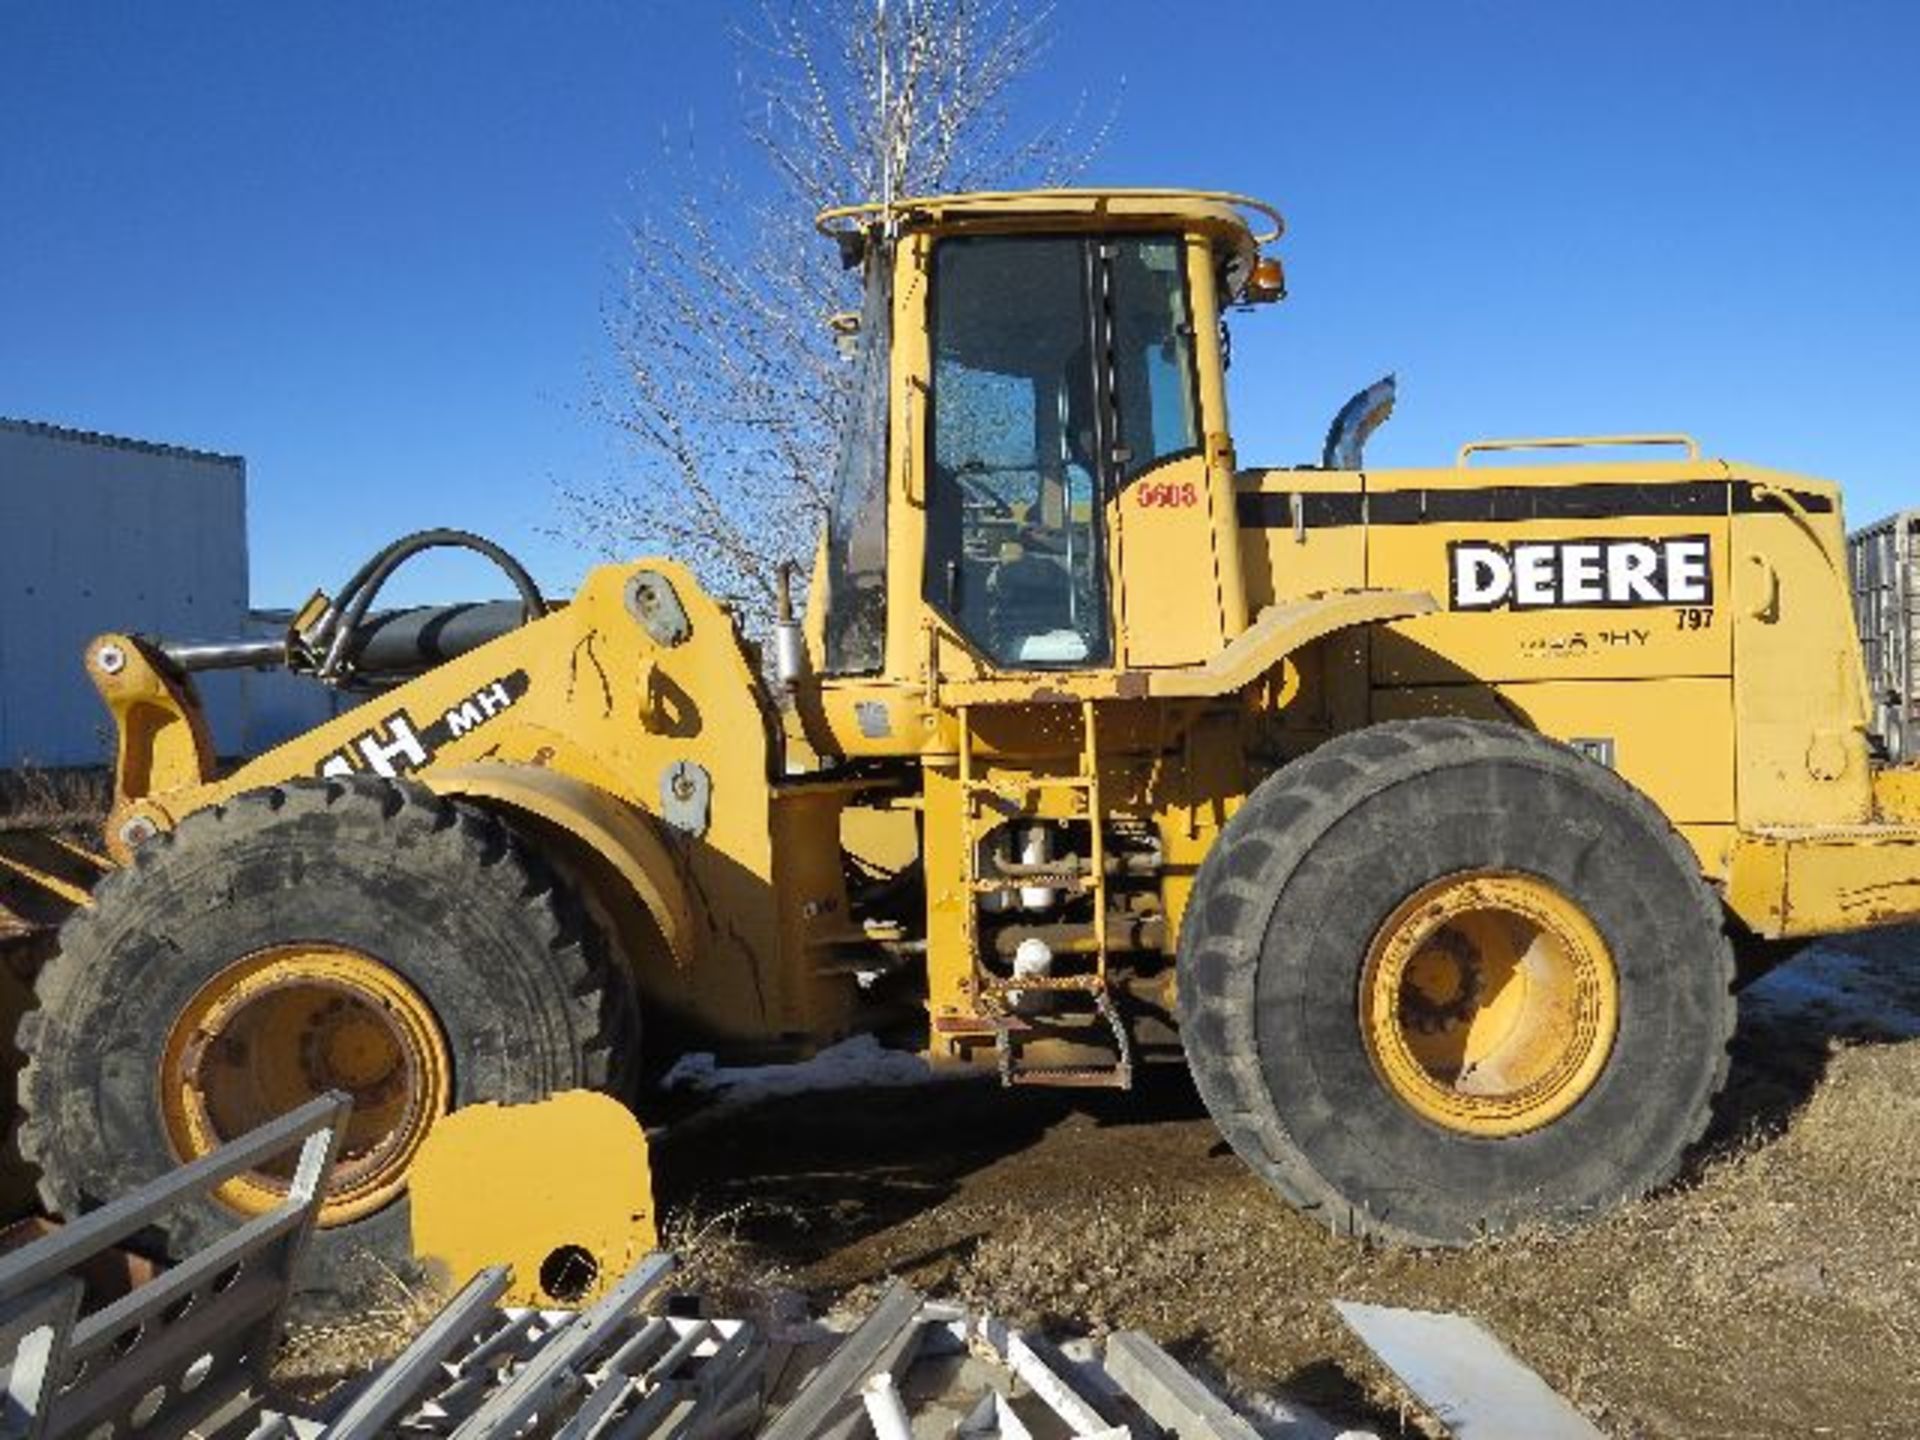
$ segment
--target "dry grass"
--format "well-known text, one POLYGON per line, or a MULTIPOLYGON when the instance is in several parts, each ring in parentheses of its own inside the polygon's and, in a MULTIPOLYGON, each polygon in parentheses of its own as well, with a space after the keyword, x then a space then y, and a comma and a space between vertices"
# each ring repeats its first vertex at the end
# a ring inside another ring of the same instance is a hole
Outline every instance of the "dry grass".
POLYGON ((1613 1436, 1908 1435, 1920 1406, 1920 1042, 1829 1045, 1800 1026, 1782 1033, 1744 1033, 1737 1085, 1768 1100, 1687 1183, 1579 1231, 1531 1234, 1452 1253, 1387 1250, 1332 1237, 1273 1197, 1238 1164, 1177 1082, 1133 1097, 1054 1100, 956 1085, 910 1095, 817 1096, 751 1111, 663 1156, 659 1173, 707 1206, 735 1197, 754 1206, 733 1240, 754 1265, 783 1261, 823 1306, 894 1274, 1059 1332, 1139 1326, 1178 1352, 1261 1386, 1284 1386, 1330 1413, 1389 1435, 1412 1433, 1401 1393, 1331 1311, 1334 1297, 1462 1312, 1479 1319, 1613 1436))
MULTIPOLYGON (((682 1258, 675 1287, 701 1292, 714 1313, 792 1320, 804 1283, 819 1307, 857 1308, 891 1274, 1060 1333, 1140 1327, 1189 1357, 1257 1386, 1285 1389, 1386 1436, 1425 1433, 1388 1376, 1344 1329, 1327 1303, 1334 1297, 1460 1311, 1477 1317, 1613 1436, 1711 1438, 1762 1435, 1906 1436, 1920 1411, 1920 1043, 1840 1048, 1828 1058, 1822 1081, 1778 1134, 1740 1144, 1688 1183, 1593 1226, 1420 1255, 1331 1238, 1278 1202, 1223 1154, 1202 1120, 1150 1115, 1145 1124, 1103 1124, 1083 1111, 1056 1115, 1034 1142, 934 1183, 902 1166, 874 1126, 898 1127, 929 1144, 955 1132, 956 1110, 978 1107, 977 1120, 1010 1102, 967 1086, 939 1096, 816 1097, 742 1116, 726 1148, 730 1187, 703 1186, 709 1197, 671 1211, 661 1237, 682 1258), (865 1169, 840 1164, 829 1146, 797 1175, 770 1164, 769 1134, 803 1144, 818 1129, 858 1109, 865 1169), (717 1210, 710 1193, 723 1187, 757 1197, 717 1210)), ((392 1299, 352 1321, 301 1330, 292 1336, 276 1377, 296 1392, 325 1385, 391 1357, 430 1315, 439 1298, 395 1280, 392 1299)))
MULTIPOLYGON (((101 827, 111 801, 112 779, 103 770, 0 770, 0 861, 17 862, 86 888, 98 878, 98 869, 62 849, 71 844, 96 853, 101 845, 101 827)), ((70 906, 0 863, 0 944, 25 943, 34 932, 57 926, 70 906)))
POLYGON ((298 1394, 312 1396, 345 1378, 366 1372, 398 1355, 440 1309, 448 1297, 438 1289, 388 1271, 385 1292, 361 1312, 350 1318, 290 1327, 273 1370, 276 1383, 298 1394))
POLYGON ((112 777, 107 771, 95 768, 71 769, 24 768, 0 772, 0 829, 27 829, 60 832, 97 829, 111 805, 112 777))
POLYGON ((677 1265, 671 1281, 673 1290, 701 1295, 706 1314, 752 1320, 764 1330, 804 1317, 808 1306, 790 1267, 744 1237, 751 1207, 739 1206, 705 1216, 696 1209, 681 1210, 663 1219, 659 1246, 676 1257, 677 1265))
POLYGON ((1626 1435, 1907 1434, 1920 1407, 1920 1225, 1920 1046, 1848 1050, 1785 1134, 1714 1163, 1696 1183, 1576 1232, 1522 1237, 1464 1252, 1428 1255, 1372 1250, 1313 1232, 1250 1186, 1229 1186, 1203 1203, 1148 1180, 1073 1209, 1071 1225, 1045 1205, 992 1216, 954 1286, 973 1298, 1036 1322, 1141 1327, 1248 1376, 1305 1384, 1322 1400, 1391 1414, 1400 1399, 1389 1380, 1346 1333, 1326 1303, 1336 1297, 1471 1313, 1612 1433, 1626 1435))
MULTIPOLYGON (((795 1097, 668 1133, 655 1158, 665 1204, 662 1243, 682 1255, 678 1287, 704 1292, 713 1311, 777 1323, 795 1315, 803 1286, 817 1309, 857 1310, 892 1275, 1062 1334, 1138 1326, 1182 1355, 1257 1388, 1284 1388, 1333 1416, 1389 1436, 1424 1434, 1392 1379, 1343 1327, 1328 1303, 1337 1297, 1460 1312, 1480 1320, 1611 1435, 1624 1437, 1907 1436, 1920 1402, 1920 1043, 1831 1038, 1804 1016, 1745 1022, 1736 1050, 1736 1116, 1722 1129, 1718 1153, 1682 1184, 1582 1230, 1529 1234, 1452 1253, 1390 1250, 1332 1237, 1278 1201, 1227 1152, 1180 1077, 1165 1074, 1134 1096, 1003 1094, 990 1085, 795 1097)), ((282 1370, 288 1378, 337 1375, 389 1355, 423 1319, 431 1299, 402 1290, 391 1310, 298 1337, 282 1370)), ((1897 961, 1919 932, 1885 941, 1897 961)))

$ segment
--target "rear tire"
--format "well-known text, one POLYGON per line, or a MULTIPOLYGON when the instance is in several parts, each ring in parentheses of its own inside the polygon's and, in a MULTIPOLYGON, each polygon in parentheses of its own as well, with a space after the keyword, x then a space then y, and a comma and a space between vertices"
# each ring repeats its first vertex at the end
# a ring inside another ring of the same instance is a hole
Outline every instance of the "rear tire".
MULTIPOLYGON (((69 1218, 113 1199, 328 1087, 358 1093, 345 1151, 362 1155, 362 1183, 350 1193, 339 1165, 300 1278, 308 1313, 365 1308, 411 1272, 406 1167, 437 1113, 479 1101, 526 1102, 569 1088, 617 1088, 616 1062, 633 1052, 634 1000, 576 900, 497 818, 411 784, 356 779, 295 783, 242 795, 145 844, 62 929, 60 951, 37 983, 38 1008, 22 1020, 22 1151, 40 1167, 44 1202, 69 1218)), ((274 1199, 275 1176, 263 1175, 186 1210, 162 1241, 168 1257, 194 1250, 274 1199)))
POLYGON ((1417 1244, 1459 1244, 1530 1221, 1576 1221, 1639 1195, 1671 1177, 1704 1130, 1726 1073, 1734 1016, 1732 955, 1717 902, 1663 814, 1617 776, 1563 747, 1515 727, 1453 719, 1386 723, 1333 740, 1267 779, 1232 818, 1201 868, 1179 941, 1181 1034, 1200 1093, 1231 1146, 1287 1200, 1339 1230, 1417 1244), (1470 937, 1494 943, 1513 933, 1519 996, 1565 1034, 1563 1067, 1522 1052, 1508 1100, 1497 1082, 1396 1061, 1391 1037, 1404 1031, 1414 1052, 1449 1027, 1505 1023, 1495 1007, 1507 990, 1483 994, 1489 964, 1470 937), (1432 995, 1409 987, 1389 1023, 1372 997, 1403 926, 1436 924, 1447 895, 1475 888, 1512 891, 1564 919, 1565 945, 1527 933, 1509 912, 1463 912, 1462 931, 1439 931, 1412 965, 1465 954, 1432 995), (1557 992, 1540 980, 1548 972, 1570 976, 1557 992))

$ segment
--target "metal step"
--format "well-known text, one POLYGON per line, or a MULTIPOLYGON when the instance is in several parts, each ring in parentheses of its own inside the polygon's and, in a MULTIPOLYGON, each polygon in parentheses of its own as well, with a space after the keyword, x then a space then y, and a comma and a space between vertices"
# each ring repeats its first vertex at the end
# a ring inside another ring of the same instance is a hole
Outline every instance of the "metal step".
POLYGON ((1129 1063, 1119 1062, 1111 1066, 1029 1066, 1016 1068, 1003 1076, 1004 1083, 1010 1087, 1110 1088, 1130 1091, 1133 1083, 1133 1070, 1129 1063))
POLYGON ((1019 1060, 1018 1045, 1012 1026, 995 1031, 996 1060, 1002 1085, 1009 1088, 1024 1085, 1040 1086, 1132 1089, 1134 1069, 1129 1036, 1110 994, 1097 977, 1065 977, 1023 982, 1004 982, 981 997, 990 1001, 1023 990, 1058 994, 1078 991, 1091 997, 1098 1017, 1107 1023, 1116 1054, 1111 1066, 1059 1065, 1022 1065, 1019 1060))

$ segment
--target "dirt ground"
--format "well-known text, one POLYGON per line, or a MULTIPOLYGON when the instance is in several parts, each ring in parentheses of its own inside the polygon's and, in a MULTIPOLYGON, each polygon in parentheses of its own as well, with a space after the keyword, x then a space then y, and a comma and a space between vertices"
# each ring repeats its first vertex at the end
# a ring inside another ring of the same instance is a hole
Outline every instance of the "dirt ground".
POLYGON ((1140 1326, 1180 1353, 1256 1386, 1281 1386, 1333 1416, 1390 1435, 1417 1434, 1386 1374, 1342 1327, 1327 1302, 1336 1297, 1465 1312, 1481 1320, 1612 1436, 1911 1435, 1920 1422, 1920 1039, 1920 930, 1857 939, 1838 970, 1801 960, 1744 999, 1729 1102, 1704 1153, 1677 1186, 1585 1230, 1513 1238, 1461 1252, 1388 1251, 1329 1235, 1270 1195, 1221 1144, 1182 1073, 1152 1075, 1133 1095, 1011 1092, 976 1083, 791 1097, 671 1130, 655 1157, 674 1232, 716 1238, 721 1270, 780 1272, 821 1305, 892 1275, 1058 1330, 1140 1326))

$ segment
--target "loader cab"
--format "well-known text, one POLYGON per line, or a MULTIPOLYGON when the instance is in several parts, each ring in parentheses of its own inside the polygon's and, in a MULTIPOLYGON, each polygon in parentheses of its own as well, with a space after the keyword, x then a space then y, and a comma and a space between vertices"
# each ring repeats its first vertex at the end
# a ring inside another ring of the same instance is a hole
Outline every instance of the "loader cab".
POLYGON ((1112 677, 1143 668, 1204 663, 1246 625, 1218 331, 1222 302, 1246 295, 1258 242, 1233 201, 1178 192, 1047 192, 904 202, 889 225, 864 213, 865 300, 825 542, 809 605, 819 704, 832 753, 883 753, 915 748, 924 726, 898 725, 891 691, 925 691, 928 680, 1037 686, 1059 672, 1112 677))

